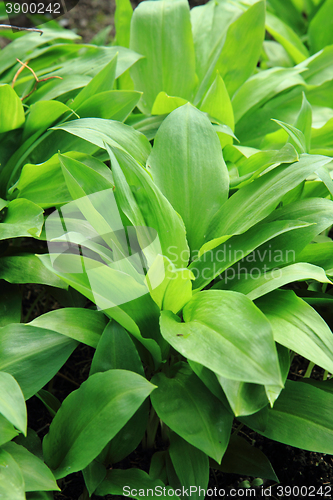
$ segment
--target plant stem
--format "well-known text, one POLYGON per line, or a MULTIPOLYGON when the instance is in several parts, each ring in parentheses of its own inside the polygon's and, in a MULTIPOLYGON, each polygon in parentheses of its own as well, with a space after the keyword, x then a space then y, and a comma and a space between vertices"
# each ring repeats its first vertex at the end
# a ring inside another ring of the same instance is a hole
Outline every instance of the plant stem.
POLYGON ((311 362, 310 361, 308 367, 304 376, 304 378, 310 378, 312 371, 315 365, 315 363, 311 362))

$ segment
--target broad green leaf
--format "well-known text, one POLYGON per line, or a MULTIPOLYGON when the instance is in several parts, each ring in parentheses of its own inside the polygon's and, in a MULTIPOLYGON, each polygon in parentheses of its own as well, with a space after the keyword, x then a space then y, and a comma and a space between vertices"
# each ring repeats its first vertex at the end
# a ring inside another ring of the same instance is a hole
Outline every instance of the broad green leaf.
POLYGON ((48 128, 55 124, 65 113, 72 112, 70 108, 63 103, 55 100, 48 101, 41 101, 34 104, 30 106, 28 116, 24 127, 23 138, 24 142, 28 138, 33 135, 37 132, 41 133, 45 132, 48 128))
POLYGON ((307 149, 305 137, 303 133, 295 127, 291 125, 278 120, 272 120, 274 121, 285 130, 288 134, 292 143, 300 154, 308 152, 307 149))
POLYGON ((200 84, 194 103, 197 105, 201 100, 209 87, 211 80, 215 76, 214 70, 224 44, 228 27, 242 14, 243 10, 239 5, 228 2, 208 2, 204 5, 197 6, 191 9, 191 21, 195 51, 196 65, 196 70, 200 84))
POLYGON ((103 92, 107 91, 112 90, 115 79, 117 60, 118 54, 116 54, 104 68, 98 73, 94 77, 83 90, 82 89, 71 104, 72 109, 79 112, 80 107, 86 103, 91 97, 103 92))
POLYGON ((221 386, 218 381, 216 374, 204 366, 194 361, 188 360, 188 363, 194 372, 211 392, 215 396, 221 401, 231 414, 232 412, 230 406, 221 386))
POLYGON ((35 327, 30 325, 16 324, 11 324, 0 329, 0 370, 5 371, 15 377, 21 388, 26 399, 28 399, 41 389, 58 371, 66 361, 77 345, 77 342, 53 331, 35 327))
POLYGON ((151 113, 153 115, 164 115, 170 113, 179 107, 187 104, 187 100, 180 97, 170 96, 163 92, 159 92, 154 102, 151 113))
POLYGON ((21 254, 23 255, 9 256, 5 256, 0 259, 0 278, 5 280, 10 283, 15 283, 19 284, 28 283, 34 283, 47 285, 66 289, 68 286, 53 273, 50 273, 36 256, 32 254, 21 254))
POLYGON ((307 262, 316 266, 323 268, 328 275, 331 276, 333 269, 333 242, 329 242, 325 243, 308 244, 297 256, 297 262, 307 262))
POLYGON ((322 3, 321 7, 311 21, 309 25, 308 33, 309 39, 309 43, 313 54, 319 51, 327 46, 333 43, 332 27, 333 9, 333 0, 327 0, 322 3))
MULTIPOLYGON (((22 297, 21 298, 19 287, 16 285, 12 285, 2 280, 0 283, 1 287, 0 298, 0 328, 8 324, 13 323, 20 323, 21 319, 22 297)), ((0 266, 2 265, 3 257, 0 260, 0 266)))
POLYGON ((53 418, 61 405, 60 401, 51 393, 46 390, 42 389, 36 394, 36 397, 43 403, 50 413, 53 418))
MULTIPOLYGON (((255 268, 260 271, 267 272, 267 270, 277 267, 281 267, 298 261, 298 256, 303 249, 319 234, 333 224, 333 204, 331 200, 316 198, 311 198, 297 201, 289 204, 272 212, 263 222, 270 225, 274 222, 281 221, 291 217, 295 220, 303 221, 309 225, 303 227, 299 227, 287 233, 278 235, 271 240, 265 243, 243 259, 241 265, 241 271, 249 273, 255 268)), ((306 259, 301 262, 308 262, 306 259)), ((236 271, 231 274, 234 276, 236 271)))
POLYGON ((282 391, 273 408, 268 410, 268 419, 264 430, 258 427, 253 417, 242 418, 242 421, 249 427, 268 438, 288 445, 315 452, 332 454, 333 448, 333 429, 331 416, 333 409, 333 395, 307 384, 287 380, 285 389, 282 391))
POLYGON ((253 300, 265 295, 278 288, 292 282, 311 279, 316 280, 321 283, 331 283, 322 268, 306 263, 297 263, 281 268, 276 268, 266 272, 262 273, 256 267, 253 272, 241 274, 228 279, 232 283, 216 284, 217 288, 225 288, 243 293, 253 300))
POLYGON ((121 122, 125 120, 135 107, 139 101, 142 93, 129 90, 109 90, 90 97, 79 107, 77 111, 81 118, 85 118, 98 116, 103 119, 109 119, 116 120, 121 122))
POLYGON ((185 440, 220 463, 227 446, 231 429, 232 417, 219 400, 208 391, 206 387, 186 364, 182 363, 178 365, 172 378, 168 378, 162 373, 158 373, 153 377, 152 382, 159 387, 151 394, 151 400, 156 413, 164 423, 185 440))
POLYGON ((203 244, 207 228, 212 218, 227 198, 228 190, 228 173, 222 155, 219 140, 208 118, 195 108, 189 104, 172 112, 164 121, 156 135, 152 152, 148 159, 148 163, 155 183, 170 202, 175 210, 180 214, 185 224, 187 236, 191 250, 197 252, 203 244))
POLYGON ((168 0, 164 0, 160 2, 149 2, 141 3, 134 11, 131 23, 130 48, 145 57, 130 69, 135 89, 144 92, 138 107, 148 115, 159 92, 163 91, 172 96, 181 97, 190 101, 196 84, 194 47, 192 37, 189 6, 185 0, 180 0, 176 3, 168 0))
POLYGON ((44 220, 43 219, 43 210, 31 201, 23 199, 12 200, 8 205, 8 211, 6 214, 5 218, 0 225, 0 239, 6 239, 15 237, 32 236, 38 237, 41 232, 44 220))
POLYGON ((248 415, 255 413, 260 410, 268 404, 268 399, 266 395, 265 387, 262 385, 244 382, 228 379, 219 375, 217 377, 220 384, 236 417, 248 415))
POLYGON ((44 329, 48 329, 70 338, 86 344, 92 347, 96 348, 101 337, 103 331, 107 323, 107 319, 101 312, 88 309, 70 307, 72 308, 64 308, 48 312, 38 317, 29 323, 28 325, 44 329))
POLYGON ((164 338, 181 354, 190 360, 195 361, 205 366, 219 375, 236 380, 262 384, 282 385, 277 355, 270 324, 258 308, 246 297, 242 294, 232 292, 216 290, 209 290, 195 294, 183 309, 183 316, 185 323, 181 323, 178 317, 167 311, 161 312, 161 332, 164 338))
POLYGON ((228 447, 222 459, 221 465, 215 464, 216 463, 211 464, 212 468, 216 468, 226 473, 230 473, 270 479, 274 481, 279 481, 268 459, 261 450, 250 445, 248 441, 234 433, 231 435, 228 447))
MULTIPOLYGON (((148 260, 149 264, 155 260, 157 254, 162 252, 165 256, 169 258, 176 267, 183 267, 187 265, 189 257, 189 252, 185 232, 184 224, 181 218, 173 208, 168 200, 152 180, 148 172, 144 169, 130 156, 122 153, 118 148, 109 152, 116 189, 116 197, 118 204, 122 211, 128 218, 134 226, 145 226, 156 231, 159 241, 153 242, 152 256, 148 260)), ((150 244, 152 238, 147 237, 150 244)), ((141 231, 145 239, 145 233, 141 231)))
POLYGON ((170 489, 170 495, 176 500, 180 498, 174 494, 172 489, 170 486, 166 486, 158 479, 151 479, 147 473, 142 470, 134 468, 129 469, 115 469, 109 470, 105 479, 97 489, 95 493, 98 495, 103 496, 108 494, 115 495, 124 495, 139 500, 143 499, 140 493, 150 490, 154 494, 148 493, 151 499, 156 500, 160 498, 164 491, 168 492, 170 489))
POLYGON ((304 136, 305 140, 305 150, 308 154, 310 152, 311 144, 311 130, 313 117, 312 116, 312 109, 309 103, 306 98, 305 93, 303 93, 302 104, 296 123, 296 128, 302 132, 304 136))
POLYGON ((306 60, 298 65, 298 68, 306 69, 305 70, 302 76, 303 76, 308 85, 312 85, 317 86, 322 84, 328 81, 332 80, 333 74, 333 69, 331 64, 331 60, 333 51, 333 46, 329 45, 306 60))
MULTIPOLYGON (((244 258, 265 242, 268 242, 279 235, 286 233, 286 237, 289 237, 289 233, 298 228, 307 227, 309 224, 296 221, 281 220, 268 223, 262 222, 258 223, 241 235, 236 235, 230 238, 218 245, 209 249, 200 255, 198 259, 193 261, 189 267, 195 277, 195 281, 193 285, 193 289, 202 289, 226 269, 244 258)), ((202 249, 202 252, 205 248, 206 244, 202 249)))
POLYGON ((14 427, 4 416, 0 414, 0 446, 7 442, 16 437, 19 433, 14 427))
POLYGON ((47 491, 61 491, 58 486, 52 473, 44 463, 44 462, 30 452, 25 448, 13 442, 10 442, 3 446, 3 449, 9 453, 19 466, 25 483, 25 491, 36 491, 40 490, 47 491))
POLYGON ((0 374, 0 413, 10 422, 26 436, 27 431, 27 412, 23 394, 20 387, 14 378, 8 373, 1 371, 0 374))
POLYGON ((5 499, 18 500, 25 500, 25 495, 24 480, 19 466, 12 456, 8 452, 3 449, 0 449, 0 496, 5 499))
POLYGON ((281 199, 283 195, 298 185, 303 181, 318 168, 325 165, 331 161, 329 157, 310 155, 302 155, 299 161, 287 167, 282 165, 269 172, 238 191, 222 206, 213 219, 207 232, 206 241, 225 235, 238 234, 242 233, 271 213, 281 199))
MULTIPOLYGON (((200 107, 201 111, 208 113, 208 115, 216 119, 221 123, 229 126, 232 131, 234 131, 234 115, 232 106, 229 95, 224 82, 220 75, 218 73, 215 79, 205 96, 200 107)), ((227 144, 232 144, 232 137, 224 135, 220 140, 222 149, 227 144)))
MULTIPOLYGON (((233 98, 232 102, 235 119, 235 123, 239 122, 242 117, 251 110, 252 112, 261 106, 277 94, 293 86, 301 84, 303 81, 299 75, 302 69, 294 68, 274 68, 260 72, 249 78, 238 91, 233 98)), ((238 137, 237 129, 236 127, 236 134, 238 137)))
POLYGON ((291 291, 284 290, 282 291, 276 291, 256 301, 257 306, 262 310, 270 322, 272 327, 274 339, 276 341, 332 373, 333 369, 333 339, 331 330, 318 313, 309 305, 305 301, 298 297, 291 291))
POLYGON ((293 30, 293 29, 282 21, 279 17, 275 16, 269 12, 266 12, 266 29, 275 40, 281 44, 293 60, 295 64, 298 64, 305 60, 309 55, 307 50, 301 40, 293 30))
POLYGON ((194 492, 190 496, 196 500, 200 498, 199 491, 200 487, 205 490, 207 489, 209 478, 209 460, 207 455, 203 452, 190 444, 185 440, 181 438, 178 434, 171 432, 170 435, 170 441, 169 454, 175 471, 182 486, 186 489, 193 488, 194 492), (198 488, 196 492, 194 488, 198 488))
POLYGON ((94 459, 82 472, 86 486, 90 496, 94 493, 96 489, 101 483, 104 479, 106 475, 107 471, 105 465, 94 459))
POLYGON ((129 47, 130 41, 130 27, 133 10, 132 6, 129 0, 116 0, 116 7, 114 19, 115 29, 116 31, 115 44, 125 47, 129 47))
POLYGON ((170 310, 176 315, 192 297, 192 281, 194 277, 190 270, 186 268, 180 269, 176 269, 170 260, 165 257, 158 255, 149 270, 146 276, 146 281, 151 297, 161 310, 170 310))
POLYGON ((98 343, 92 362, 90 370, 90 375, 100 372, 102 372, 113 369, 118 369, 134 371, 140 375, 144 376, 143 366, 138 353, 132 340, 124 328, 114 321, 110 321, 105 327, 98 343))
MULTIPOLYGON (((113 369, 129 370, 144 376, 144 372, 141 360, 133 342, 126 330, 117 323, 113 321, 106 326, 96 350, 92 363, 90 371, 90 376, 98 372, 102 372, 113 369)), ((107 445, 101 454, 99 460, 106 464, 113 463, 117 463, 130 454, 138 445, 142 439, 146 429, 148 420, 149 408, 148 400, 146 400, 124 426, 107 445)))
POLYGON ((20 99, 14 90, 10 85, 6 84, 0 84, 0 100, 1 104, 0 109, 0 133, 8 132, 8 131, 22 127, 25 121, 24 110, 23 106, 20 99))
MULTIPOLYGON (((40 165, 26 164, 23 168, 18 182, 15 186, 19 191, 18 198, 25 198, 32 201, 43 208, 47 208, 60 206, 71 201, 72 199, 67 188, 57 153, 47 161, 40 165)), ((108 167, 98 159, 86 154, 77 152, 69 152, 64 156, 77 160, 106 178, 113 184, 112 174, 108 167)))
POLYGON ((232 97, 242 84, 252 75, 256 68, 262 48, 265 34, 265 1, 259 1, 249 8, 236 20, 229 27, 224 45, 216 66, 224 81, 229 94, 232 97), (239 55, 246 52, 246 58, 242 60, 242 64, 239 64, 239 55))
MULTIPOLYGON (((131 316, 131 311, 127 312, 118 306, 114 306, 112 300, 123 305, 127 301, 137 298, 142 289, 137 283, 130 279, 125 287, 124 280, 125 274, 120 272, 114 271, 107 266, 101 267, 98 273, 94 273, 94 286, 92 287, 86 272, 73 273, 69 273, 68 269, 76 270, 79 264, 82 268, 82 260, 75 255, 68 255, 66 259, 66 272, 56 271, 49 255, 39 256, 45 266, 86 297, 93 302, 99 303, 101 308, 105 307, 104 312, 109 318, 113 318, 135 337, 151 354, 157 365, 161 362, 161 350, 156 341, 150 338, 145 338, 141 335, 139 327, 131 316), (110 298, 110 292, 114 294, 110 298), (112 288, 109 287, 112 282, 112 288)), ((89 260, 85 258, 85 270, 89 269, 89 260)), ((96 266, 91 269, 97 270, 96 266)), ((59 257, 56 254, 55 258, 59 257)))
POLYGON ((120 122, 98 118, 84 118, 79 120, 74 120, 52 128, 57 129, 62 129, 93 144, 103 149, 105 148, 104 142, 110 146, 116 147, 129 152, 137 161, 143 165, 145 164, 151 149, 149 142, 143 135, 132 128, 120 122))
POLYGON ((43 450, 46 462, 54 472, 56 478, 64 477, 70 473, 81 470, 85 467, 101 452, 103 448, 127 422, 155 387, 143 378, 135 373, 124 370, 110 370, 105 372, 92 375, 81 385, 79 389, 73 392, 65 399, 52 422, 48 435, 43 440, 43 450), (81 408, 79 415, 76 411, 78 407, 81 408))
POLYGON ((39 33, 30 33, 18 38, 1 50, 0 57, 0 67, 3 72, 17 63, 17 70, 20 65, 16 62, 16 58, 20 58, 23 62, 25 58, 29 59, 29 56, 35 48, 45 44, 51 41, 60 40, 76 40, 80 37, 71 30, 63 29, 59 29, 59 25, 56 30, 43 26, 43 36, 41 37, 39 33))

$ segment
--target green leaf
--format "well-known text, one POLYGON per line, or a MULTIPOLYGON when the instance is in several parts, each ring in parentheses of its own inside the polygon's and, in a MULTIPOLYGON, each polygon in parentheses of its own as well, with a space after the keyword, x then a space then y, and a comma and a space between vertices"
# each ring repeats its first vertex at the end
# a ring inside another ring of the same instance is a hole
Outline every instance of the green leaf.
POLYGON ((307 50, 301 40, 292 28, 286 24, 278 17, 269 12, 266 12, 266 29, 274 39, 281 44, 293 60, 295 64, 298 64, 305 60, 309 55, 307 50))
POLYGON ((54 124, 67 112, 73 113, 71 109, 63 103, 55 100, 48 101, 40 101, 30 106, 28 116, 24 128, 22 141, 24 141, 33 135, 38 132, 41 134, 54 124))
POLYGON ((192 37, 189 7, 187 1, 181 0, 175 2, 164 0, 160 2, 141 3, 134 11, 131 23, 131 29, 130 48, 145 57, 130 69, 135 89, 144 92, 138 107, 142 112, 150 114, 153 104, 159 92, 163 91, 172 96, 181 97, 190 101, 196 84, 194 47, 192 37))
POLYGON ((0 374, 0 413, 19 430, 26 436, 27 431, 27 412, 23 394, 20 387, 14 378, 8 373, 1 371, 0 374))
POLYGON ((308 154, 310 152, 311 144, 311 130, 313 117, 312 116, 312 109, 310 103, 307 101, 305 93, 303 93, 302 103, 301 107, 296 123, 296 128, 302 132, 304 136, 305 140, 305 150, 308 154))
POLYGON ((185 323, 181 323, 178 317, 167 311, 161 312, 161 332, 164 338, 182 355, 207 367, 219 375, 236 380, 262 384, 282 385, 276 350, 271 329, 269 323, 257 307, 246 297, 242 294, 231 292, 215 290, 209 290, 195 294, 183 309, 183 316, 185 323))
POLYGON ((333 242, 329 242, 325 243, 320 243, 310 244, 305 247, 297 256, 297 262, 307 262, 316 266, 323 268, 328 275, 331 276, 333 268, 333 242))
POLYGON ((288 445, 315 452, 332 454, 333 448, 333 429, 331 416, 333 409, 333 395, 327 392, 307 384, 287 380, 285 389, 282 391, 273 408, 268 410, 268 418, 265 430, 258 428, 256 423, 251 416, 241 419, 249 427, 268 438, 288 445))
POLYGON ((214 71, 224 43, 225 43, 226 33, 230 24, 242 14, 243 10, 240 6, 227 2, 209 2, 204 5, 197 6, 191 9, 191 21, 195 51, 196 65, 196 70, 200 84, 194 103, 197 105, 202 99, 215 75, 214 71))
POLYGON ((159 479, 151 479, 147 473, 142 470, 134 468, 125 470, 117 469, 108 470, 106 477, 96 491, 96 495, 103 496, 108 494, 115 495, 124 495, 139 500, 143 499, 141 493, 149 490, 153 492, 152 496, 149 492, 150 498, 154 500, 159 499, 164 491, 168 492, 170 489, 170 496, 176 500, 180 498, 172 493, 173 489, 169 486, 165 486, 159 479))
POLYGON ((190 270, 186 268, 180 269, 176 269, 170 260, 165 257, 158 255, 149 270, 146 276, 146 280, 151 297, 161 310, 169 310, 176 314, 182 309, 192 296, 192 285, 191 281, 194 277, 190 270))
POLYGON ((112 90, 114 84, 116 71, 117 60, 118 54, 116 53, 114 57, 110 61, 101 71, 97 73, 84 89, 80 91, 71 104, 72 109, 80 113, 79 110, 82 105, 85 105, 86 101, 93 96, 106 91, 112 90))
POLYGON ((13 375, 19 384, 24 394, 26 400, 28 399, 41 389, 58 371, 68 358, 77 345, 77 342, 53 331, 28 325, 18 324, 10 324, 0 329, 0 370, 5 371, 13 375), (20 349, 16 348, 20 345, 20 349))
POLYGON ((179 107, 187 104, 187 100, 180 97, 170 96, 163 92, 159 92, 155 100, 151 111, 152 115, 165 115, 170 113, 179 107))
MULTIPOLYGON (((258 73, 248 79, 237 92, 233 98, 232 102, 236 124, 240 121, 243 116, 246 121, 246 127, 249 128, 248 121, 249 114, 245 117, 246 113, 252 112, 274 97, 279 93, 293 86, 305 83, 299 75, 302 70, 297 67, 288 69, 280 68, 273 68, 258 73)), ((236 134, 238 136, 237 127, 236 134)))
MULTIPOLYGON (((19 323, 21 320, 21 315, 22 299, 20 293, 19 287, 15 285, 12 285, 4 281, 1 281, 0 304, 0 328, 8 324, 13 323, 19 323)), ((0 266, 1 266, 3 258, 0 261, 0 266)))
POLYGON ((0 225, 0 239, 6 239, 15 237, 32 236, 38 237, 40 235, 44 221, 43 216, 43 210, 31 201, 23 199, 12 200, 8 205, 8 211, 4 220, 0 225))
POLYGON ((219 245, 219 239, 214 240, 205 245, 201 250, 205 252, 190 264, 189 268, 193 273, 196 279, 193 285, 193 289, 202 289, 221 273, 229 267, 249 255, 257 248, 275 238, 279 235, 286 233, 286 238, 295 229, 309 226, 306 222, 282 220, 268 223, 264 222, 258 223, 241 235, 236 235, 227 239, 219 245), (205 249, 208 245, 218 243, 215 247, 205 249))
POLYGON ((121 122, 125 120, 139 102, 141 96, 140 92, 128 90, 109 90, 90 97, 79 107, 78 112, 81 118, 95 117, 97 116, 103 119, 109 119, 116 120, 121 122))
POLYGON ((219 375, 217 377, 220 384, 236 417, 240 416, 249 415, 257 412, 268 404, 268 399, 266 395, 265 387, 262 385, 244 382, 228 379, 219 375))
POLYGON ((331 330, 318 313, 309 305, 291 291, 284 290, 270 293, 267 297, 263 297, 256 301, 257 306, 264 312, 271 324, 275 341, 283 345, 332 373, 333 369, 333 339, 331 330))
POLYGON ((262 48, 265 34, 265 1, 259 1, 248 9, 235 21, 230 25, 228 30, 221 54, 217 63, 216 68, 222 76, 229 94, 232 97, 242 84, 252 75, 256 68, 262 48), (242 64, 239 63, 240 54, 246 53, 246 58, 242 59, 242 64))
POLYGON ((43 403, 50 413, 53 418, 61 405, 60 401, 51 393, 46 390, 42 389, 41 390, 40 389, 36 395, 36 397, 43 403))
POLYGON ((4 416, 0 414, 0 446, 9 441, 18 435, 19 433, 14 427, 4 416))
POLYGON ((211 464, 212 468, 216 468, 225 473, 230 473, 262 478, 269 479, 278 482, 278 479, 268 459, 261 450, 252 446, 243 438, 234 433, 231 436, 228 447, 223 457, 221 465, 215 464, 216 463, 211 464))
MULTIPOLYGON (((90 376, 98 372, 102 372, 113 369, 129 370, 144 376, 144 372, 141 360, 133 342, 126 330, 117 323, 113 321, 106 326, 96 350, 92 363, 90 371, 90 376)), ((138 445, 142 439, 146 429, 148 420, 149 408, 148 400, 146 400, 118 433, 113 438, 102 452, 99 460, 106 464, 116 463, 122 460, 132 452, 138 445)))
POLYGON ((41 460, 31 453, 25 448, 13 442, 10 442, 3 446, 3 449, 8 452, 17 463, 21 471, 25 485, 25 491, 36 491, 40 490, 47 491, 53 491, 60 490, 51 471, 48 468, 41 460))
MULTIPOLYGON (((184 225, 181 218, 151 179, 150 174, 131 157, 117 149, 109 152, 116 188, 116 197, 118 205, 134 226, 145 226, 156 231, 159 241, 152 242, 152 238, 148 236, 148 242, 154 244, 148 250, 153 254, 148 259, 149 266, 155 259, 157 254, 161 253, 170 259, 176 267, 187 266, 189 254, 184 225)), ((143 238, 146 238, 145 230, 141 230, 143 238)))
POLYGON ((241 274, 233 279, 227 279, 232 282, 228 284, 226 279, 225 283, 217 284, 217 288, 225 288, 243 293, 248 296, 252 301, 282 286, 292 282, 310 279, 316 280, 322 283, 332 283, 327 277, 323 269, 308 263, 296 263, 282 268, 278 268, 262 273, 256 268, 254 268, 255 272, 241 274))
POLYGON ((56 478, 64 477, 70 473, 81 470, 85 467, 101 452, 103 448, 127 422, 155 387, 138 374, 123 370, 110 370, 105 372, 92 375, 81 385, 79 389, 73 392, 65 399, 52 422, 49 432, 43 442, 43 450, 46 462, 54 472, 56 478), (78 407, 81 408, 79 415, 76 411, 78 407))
POLYGON ((129 152, 137 161, 143 165, 145 164, 151 149, 149 142, 143 135, 132 128, 120 122, 98 118, 83 118, 79 120, 74 120, 52 128, 55 129, 62 129, 99 147, 105 149, 105 143, 111 146, 116 147, 129 152))
POLYGON ((129 0, 116 0, 116 8, 114 18, 115 29, 116 31, 115 44, 125 47, 129 47, 130 41, 130 29, 131 21, 133 10, 132 6, 129 0))
POLYGON ((90 375, 100 372, 107 371, 113 369, 119 369, 132 371, 140 375, 144 376, 144 372, 141 360, 133 342, 130 337, 130 336, 122 326, 112 320, 105 327, 98 343, 92 362, 90 370, 90 375))
POLYGON ((305 137, 303 133, 295 127, 291 125, 278 120, 273 119, 273 121, 277 123, 280 127, 284 129, 288 134, 292 143, 296 148, 296 150, 300 153, 304 153, 308 152, 307 149, 305 137))
POLYGON ((229 439, 232 421, 232 417, 219 400, 208 391, 206 387, 194 373, 185 363, 180 363, 175 370, 173 378, 168 378, 162 373, 156 374, 151 381, 159 387, 151 394, 151 400, 156 413, 164 423, 185 440, 220 463, 227 446, 229 439))
POLYGON ((88 309, 71 307, 69 308, 58 309, 41 315, 29 323, 27 325, 43 329, 48 329, 70 338, 86 344, 92 347, 96 348, 101 337, 103 331, 107 323, 107 319, 101 312, 88 309))
MULTIPOLYGON (((232 106, 229 95, 224 82, 220 75, 217 73, 216 77, 204 98, 200 107, 201 111, 208 113, 208 115, 216 119, 220 123, 227 125, 234 132, 234 115, 232 106)), ((232 137, 224 135, 220 139, 222 148, 227 144, 232 144, 232 137)))
POLYGON ((212 218, 228 197, 228 172, 222 156, 221 149, 218 138, 208 118, 194 107, 188 104, 172 112, 164 121, 156 135, 153 149, 148 161, 154 181, 159 188, 182 218, 185 224, 187 237, 191 251, 197 252, 203 244, 207 228, 212 218))
POLYGON ((0 109, 0 133, 2 133, 22 127, 25 121, 24 109, 20 99, 14 90, 10 85, 6 84, 0 84, 0 100, 1 104, 0 109))
MULTIPOLYGON (((24 165, 18 182, 15 186, 19 191, 17 198, 25 198, 32 201, 44 209, 47 208, 60 206, 71 201, 72 199, 66 185, 59 159, 58 153, 42 164, 35 165, 31 164, 24 165)), ((77 152, 68 152, 65 156, 81 162, 87 167, 99 174, 103 176, 113 184, 112 174, 109 168, 98 159, 86 154, 77 152)), ((91 177, 95 175, 92 172, 91 177)))
POLYGON ((207 232, 206 241, 225 235, 238 234, 242 233, 271 213, 283 196, 286 193, 298 185, 317 169, 331 161, 329 157, 310 155, 302 155, 299 161, 287 167, 282 165, 262 176, 238 191, 222 206, 213 219, 207 232))
POLYGON ((50 273, 36 256, 32 254, 22 254, 24 255, 5 256, 0 259, 0 278, 5 280, 10 283, 24 284, 25 283, 34 283, 47 285, 66 289, 67 285, 52 273, 50 273))
POLYGON ((170 442, 169 453, 173 466, 182 486, 186 489, 190 489, 191 486, 194 491, 194 493, 191 492, 191 497, 196 500, 200 498, 199 491, 200 487, 205 490, 207 489, 209 478, 209 463, 208 456, 197 448, 193 446, 179 436, 178 434, 171 432, 170 435, 170 442), (197 487, 197 492, 193 489, 197 487))
POLYGON ((332 27, 333 11, 333 0, 327 0, 322 3, 321 7, 311 21, 309 25, 308 34, 309 38, 309 42, 311 49, 312 54, 316 53, 327 46, 333 43, 332 27))
POLYGON ((1 497, 5 498, 9 498, 12 500, 25 500, 24 485, 24 480, 19 466, 12 456, 7 452, 3 449, 0 449, 0 469, 1 473, 0 478, 0 493, 1 497))

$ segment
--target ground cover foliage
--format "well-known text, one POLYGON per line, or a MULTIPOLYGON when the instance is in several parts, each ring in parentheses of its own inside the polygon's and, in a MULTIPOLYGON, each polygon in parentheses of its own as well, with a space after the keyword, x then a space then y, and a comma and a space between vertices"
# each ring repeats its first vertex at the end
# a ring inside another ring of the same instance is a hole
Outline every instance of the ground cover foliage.
POLYGON ((124 494, 125 485, 131 498, 141 498, 148 489, 183 498, 182 488, 193 487, 192 498, 200 498, 198 487, 208 489, 210 468, 278 482, 269 460, 238 434, 243 424, 269 439, 314 452, 333 454, 333 339, 332 335, 333 271, 333 187, 332 178, 333 128, 333 33, 327 20, 333 17, 332 0, 212 1, 190 10, 186 0, 143 2, 133 11, 127 0, 118 0, 115 18, 116 38, 111 46, 104 45, 106 31, 89 44, 82 44, 76 34, 51 21, 43 26, 44 34, 0 32, 13 40, 0 52, 0 250, 1 308, 0 327, 0 496, 10 499, 50 500, 69 474, 82 471, 86 487, 82 497, 124 494), (81 342, 94 350, 89 377, 61 402, 46 387, 81 342), (60 306, 30 320, 34 305, 22 315, 22 285, 44 285, 60 306), (35 396, 43 402, 53 419, 43 442, 27 425, 26 401, 35 396), (153 450, 149 473, 138 468, 123 469, 121 462, 138 448, 153 450), (306 376, 296 382, 290 378, 290 365, 296 353, 308 361, 306 376), (310 378, 314 365, 320 368, 321 379, 310 378))

